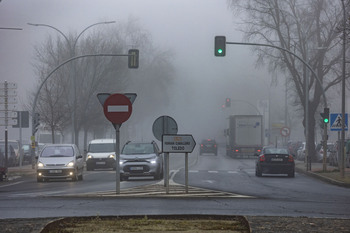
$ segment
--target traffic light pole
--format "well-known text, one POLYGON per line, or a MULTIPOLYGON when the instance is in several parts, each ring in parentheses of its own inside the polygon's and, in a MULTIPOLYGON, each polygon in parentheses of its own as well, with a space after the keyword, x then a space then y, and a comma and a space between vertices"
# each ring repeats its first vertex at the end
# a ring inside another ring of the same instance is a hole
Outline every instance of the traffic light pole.
POLYGON ((327 170, 327 142, 327 126, 328 124, 324 122, 324 124, 323 122, 324 126, 323 143, 323 172, 326 172, 327 170))
MULTIPOLYGON (((242 45, 259 46, 266 47, 270 47, 278 49, 288 53, 289 54, 293 56, 303 63, 312 73, 316 79, 320 86, 322 90, 322 92, 324 103, 324 107, 327 108, 327 101, 324 88, 323 87, 322 83, 318 77, 316 73, 308 63, 303 59, 291 51, 281 47, 269 44, 252 43, 236 42, 227 42, 224 44, 242 45)), ((306 131, 306 138, 305 136, 306 144, 306 158, 310 158, 307 161, 307 170, 311 170, 311 162, 308 149, 309 145, 309 140, 308 135, 309 129, 309 125, 310 124, 306 123, 305 127, 306 131)), ((215 55, 218 56, 216 50, 217 52, 217 43, 219 44, 216 38, 215 39, 215 55)), ((306 112, 308 113, 308 101, 310 100, 305 98, 306 105, 306 112)), ((309 114, 306 114, 306 122, 309 122, 308 121, 309 114)), ((219 56, 224 56, 226 51, 225 52, 225 48, 224 48, 224 54, 219 56)), ((304 92, 307 94, 309 93, 304 92)))
MULTIPOLYGON (((40 91, 45 83, 54 72, 64 65, 74 60, 87 57, 98 57, 105 56, 109 57, 120 56, 126 56, 126 57, 138 55, 138 53, 136 54, 92 54, 84 55, 73 57, 63 62, 50 72, 40 85, 35 96, 33 104, 32 113, 32 134, 31 138, 35 143, 35 131, 36 133, 35 121, 34 117, 36 112, 36 105, 40 91)), ((32 167, 34 170, 35 166, 35 144, 33 145, 31 149, 32 167)), ((138 57, 136 60, 138 61, 138 57)))

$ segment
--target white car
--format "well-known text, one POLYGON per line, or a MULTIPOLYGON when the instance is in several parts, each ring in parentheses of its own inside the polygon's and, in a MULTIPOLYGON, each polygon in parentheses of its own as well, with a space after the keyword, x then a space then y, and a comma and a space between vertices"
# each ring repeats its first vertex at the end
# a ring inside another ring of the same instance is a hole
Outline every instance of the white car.
POLYGON ((73 144, 51 144, 44 147, 37 158, 37 181, 40 182, 46 181, 52 179, 72 179, 72 181, 83 180, 83 176, 84 164, 83 157, 79 150, 77 146, 73 144))
POLYGON ((115 154, 116 148, 115 150, 116 143, 115 139, 96 139, 89 142, 86 160, 86 163, 87 171, 89 171, 100 168, 104 169, 108 168, 112 168, 114 171, 116 168, 116 158, 115 154))

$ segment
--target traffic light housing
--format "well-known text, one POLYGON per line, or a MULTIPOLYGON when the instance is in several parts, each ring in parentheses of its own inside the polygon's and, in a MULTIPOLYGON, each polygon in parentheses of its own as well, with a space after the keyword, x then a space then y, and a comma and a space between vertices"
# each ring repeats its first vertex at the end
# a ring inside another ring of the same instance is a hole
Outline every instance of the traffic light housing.
POLYGON ((225 103, 226 108, 227 107, 231 107, 231 99, 230 98, 226 98, 225 103))
POLYGON ((329 122, 329 108, 324 108, 324 112, 319 114, 322 116, 323 123, 328 124, 329 122))
POLYGON ((217 56, 221 57, 225 56, 226 52, 226 37, 224 36, 215 36, 215 45, 214 47, 215 51, 214 49, 215 56, 217 56))
POLYGON ((139 50, 137 49, 130 49, 128 52, 128 66, 129 68, 133 68, 135 69, 139 67, 139 50))

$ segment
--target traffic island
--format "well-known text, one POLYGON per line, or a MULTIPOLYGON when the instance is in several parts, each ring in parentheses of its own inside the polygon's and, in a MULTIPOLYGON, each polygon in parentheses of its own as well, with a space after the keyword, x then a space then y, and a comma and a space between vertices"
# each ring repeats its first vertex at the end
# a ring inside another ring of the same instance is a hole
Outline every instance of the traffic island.
POLYGON ((163 233, 172 232, 209 232, 213 233, 234 232, 239 232, 246 233, 250 232, 249 224, 246 218, 241 216, 204 215, 160 215, 156 216, 150 215, 152 216, 107 216, 85 217, 72 217, 60 219, 50 223, 41 231, 42 233, 53 232, 92 232, 96 233, 103 232, 165 232, 163 233))

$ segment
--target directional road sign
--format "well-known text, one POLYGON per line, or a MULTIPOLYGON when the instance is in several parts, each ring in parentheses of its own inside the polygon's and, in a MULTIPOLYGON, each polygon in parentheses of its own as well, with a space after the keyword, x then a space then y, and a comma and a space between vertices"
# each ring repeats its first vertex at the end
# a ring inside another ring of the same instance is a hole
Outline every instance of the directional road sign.
POLYGON ((195 147, 196 143, 192 136, 193 135, 180 135, 174 134, 176 135, 163 135, 162 140, 162 150, 163 152, 174 153, 191 153, 195 147))
MULTIPOLYGON (((331 113, 330 116, 330 130, 333 131, 341 131, 342 129, 342 114, 340 113, 331 113)), ((348 128, 348 115, 346 112, 345 117, 345 127, 344 127, 347 132, 348 128)))
POLYGON ((113 123, 119 125, 128 120, 132 112, 132 104, 128 97, 122 94, 111 94, 105 101, 103 106, 104 108, 104 113, 107 119, 113 123))

